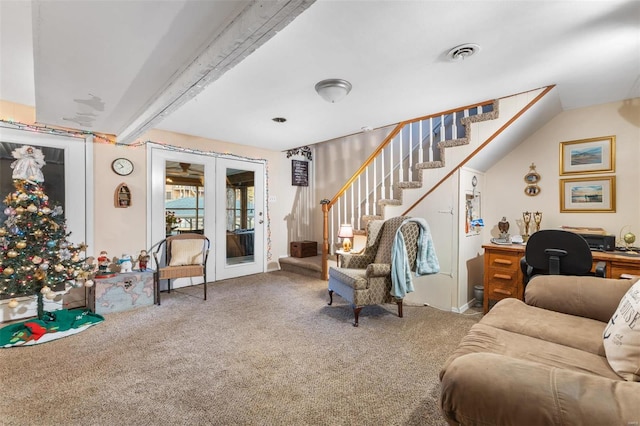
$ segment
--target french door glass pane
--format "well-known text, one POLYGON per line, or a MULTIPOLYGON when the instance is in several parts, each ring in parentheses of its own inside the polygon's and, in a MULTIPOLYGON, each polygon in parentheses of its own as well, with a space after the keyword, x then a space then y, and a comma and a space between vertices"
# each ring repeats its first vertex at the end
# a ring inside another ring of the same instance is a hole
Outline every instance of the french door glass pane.
POLYGON ((165 218, 166 236, 190 232, 199 233, 204 233, 204 196, 205 192, 204 169, 203 164, 178 163, 166 161, 165 207, 165 218))
POLYGON ((255 222, 254 171, 241 170, 228 168, 226 174, 226 236, 227 264, 235 264, 249 262, 254 262, 254 228, 255 222))

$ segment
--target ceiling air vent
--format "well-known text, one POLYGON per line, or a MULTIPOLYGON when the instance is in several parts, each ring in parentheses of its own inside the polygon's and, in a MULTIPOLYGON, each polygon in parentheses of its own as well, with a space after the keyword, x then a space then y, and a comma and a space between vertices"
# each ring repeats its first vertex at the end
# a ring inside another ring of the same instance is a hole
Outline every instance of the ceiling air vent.
POLYGON ((475 54, 480 50, 480 46, 472 43, 468 43, 457 46, 453 48, 448 52, 447 57, 452 61, 458 61, 463 60, 475 54))

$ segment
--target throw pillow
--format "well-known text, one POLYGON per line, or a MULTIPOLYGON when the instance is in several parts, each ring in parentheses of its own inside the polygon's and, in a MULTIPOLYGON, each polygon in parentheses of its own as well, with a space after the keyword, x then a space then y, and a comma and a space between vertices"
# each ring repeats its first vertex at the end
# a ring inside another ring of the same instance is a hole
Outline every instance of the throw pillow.
POLYGON ((640 279, 631 287, 623 297, 603 333, 603 342, 607 360, 612 369, 620 376, 628 381, 640 381, 640 279))
POLYGON ((171 243, 171 256, 169 266, 182 266, 187 265, 202 264, 203 260, 203 240, 199 239, 185 239, 183 240, 176 240, 171 243))

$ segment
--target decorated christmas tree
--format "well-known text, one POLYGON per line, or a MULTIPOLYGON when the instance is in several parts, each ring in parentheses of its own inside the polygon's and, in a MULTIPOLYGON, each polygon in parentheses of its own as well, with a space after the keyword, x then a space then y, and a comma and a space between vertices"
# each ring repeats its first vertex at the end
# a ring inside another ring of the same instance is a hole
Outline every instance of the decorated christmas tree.
POLYGON ((19 305, 16 297, 37 295, 38 319, 44 319, 43 298, 51 299, 55 298, 54 291, 65 289, 69 286, 92 286, 93 266, 88 264, 80 255, 86 248, 85 244, 75 245, 70 242, 62 207, 50 202, 43 189, 44 178, 41 169, 45 164, 43 155, 40 150, 30 146, 24 146, 13 151, 12 156, 17 159, 11 164, 13 171, 12 177, 15 190, 6 196, 4 203, 6 207, 4 211, 7 218, 0 226, 0 299, 11 299, 7 306, 12 309, 19 305))

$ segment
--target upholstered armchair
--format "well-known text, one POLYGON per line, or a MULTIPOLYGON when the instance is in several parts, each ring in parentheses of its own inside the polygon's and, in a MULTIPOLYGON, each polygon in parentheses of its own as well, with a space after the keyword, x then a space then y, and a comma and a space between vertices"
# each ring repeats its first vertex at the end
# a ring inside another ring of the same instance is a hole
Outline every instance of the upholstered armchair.
POLYGON ((404 239, 408 261, 411 270, 415 270, 419 232, 419 226, 414 222, 403 223, 409 217, 396 217, 386 220, 373 220, 368 223, 366 245, 361 253, 340 255, 343 259, 340 267, 330 267, 328 288, 330 300, 328 305, 332 305, 334 292, 352 304, 354 315, 354 326, 358 326, 359 314, 364 306, 395 302, 398 307, 398 316, 402 318, 402 299, 391 295, 392 282, 391 275, 392 250, 398 228, 402 225, 401 231, 404 239))

